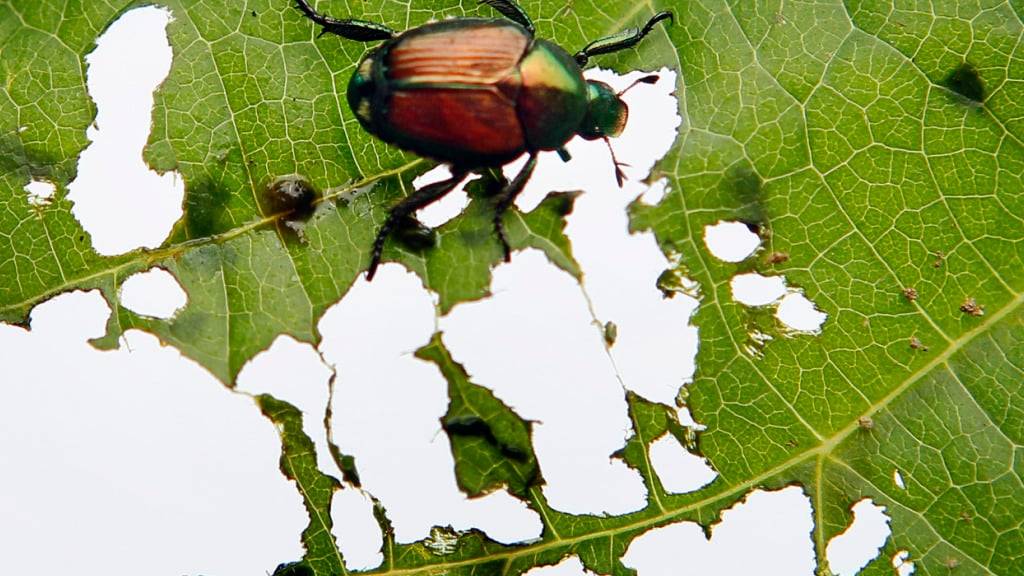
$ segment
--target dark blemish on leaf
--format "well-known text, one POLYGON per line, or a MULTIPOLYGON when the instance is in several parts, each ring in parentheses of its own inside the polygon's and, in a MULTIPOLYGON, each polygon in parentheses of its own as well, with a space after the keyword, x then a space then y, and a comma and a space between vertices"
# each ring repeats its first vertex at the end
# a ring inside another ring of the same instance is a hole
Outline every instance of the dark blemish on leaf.
POLYGON ((300 562, 283 563, 277 566, 272 575, 273 576, 315 576, 315 572, 307 565, 300 561, 300 562))
POLYGON ((869 416, 862 416, 858 418, 858 427, 862 430, 868 431, 874 428, 874 424, 873 419, 869 416))
POLYGON ((504 443, 497 439, 488 423, 480 417, 449 418, 442 421, 442 428, 451 436, 467 436, 480 438, 496 448, 505 458, 524 463, 530 461, 530 455, 517 447, 504 443))
POLYGON ((436 246, 437 240, 437 235, 435 230, 423 224, 413 216, 409 216, 400 222, 394 232, 394 236, 405 246, 413 251, 420 252, 427 250, 436 246))
POLYGON ((609 321, 604 324, 603 330, 603 334, 605 342, 609 347, 614 345, 617 338, 617 326, 613 321, 609 321))
POLYGON ((301 176, 293 174, 277 178, 264 190, 262 211, 266 217, 278 216, 278 229, 286 240, 297 240, 305 243, 305 225, 313 214, 321 194, 314 188, 310 182, 301 176))
POLYGON ((219 229, 220 219, 226 208, 231 196, 228 190, 210 178, 202 177, 192 182, 186 182, 185 213, 186 229, 189 238, 199 238, 211 236, 224 230, 219 229))
POLYGON ((964 301, 959 307, 960 311, 971 316, 979 317, 984 315, 984 306, 978 304, 974 298, 968 297, 964 301))
POLYGON ((343 480, 353 486, 357 488, 361 487, 361 482, 356 465, 354 456, 341 454, 333 444, 329 447, 335 454, 335 460, 342 472, 343 480))
POLYGON ((312 215, 315 210, 315 205, 321 195, 304 176, 288 175, 277 178, 267 187, 263 196, 264 205, 263 210, 265 216, 280 215, 289 221, 307 221, 312 215))
POLYGON ((906 287, 901 291, 906 300, 912 302, 917 300, 919 296, 917 290, 913 287, 906 287))
POLYGON ((786 445, 791 448, 797 448, 799 445, 798 440, 790 438, 792 439, 787 440, 786 445))
MULTIPOLYGON (((46 180, 53 183, 62 182, 66 179, 61 175, 62 171, 59 162, 67 162, 67 159, 59 160, 57 156, 44 149, 40 149, 38 143, 31 144, 27 148, 22 141, 21 136, 18 132, 7 134, 0 134, 0 174, 6 174, 23 170, 27 171, 30 178, 46 180)), ((77 158, 71 160, 77 163, 77 158)))
POLYGON ((767 263, 773 265, 783 263, 789 260, 790 256, 787 252, 773 252, 766 259, 767 263))
POLYGON ((985 91, 984 84, 977 69, 970 63, 964 62, 947 76, 944 83, 946 87, 963 97, 977 104, 982 104, 985 99, 985 91))
POLYGON ((254 9, 253 11, 252 9, 251 14, 253 17, 257 17, 257 13, 254 9))
POLYGON ((80 242, 84 242, 85 238, 84 235, 79 235, 78 237, 78 241, 80 242))
POLYGON ((950 557, 943 560, 943 565, 949 570, 953 570, 959 566, 959 560, 954 557, 950 557))
POLYGON ((738 202, 738 207, 736 211, 736 219, 744 223, 754 233, 760 235, 760 231, 766 222, 766 217, 763 204, 763 184, 759 175, 749 166, 740 166, 730 170, 726 176, 728 184, 738 202))
POLYGON ((943 264, 946 256, 944 252, 940 251, 935 254, 935 259, 932 264, 934 268, 940 268, 943 264))
POLYGON ((571 214, 574 206, 574 201, 580 193, 577 191, 572 192, 557 192, 549 194, 546 200, 550 202, 549 204, 558 215, 563 217, 571 214))

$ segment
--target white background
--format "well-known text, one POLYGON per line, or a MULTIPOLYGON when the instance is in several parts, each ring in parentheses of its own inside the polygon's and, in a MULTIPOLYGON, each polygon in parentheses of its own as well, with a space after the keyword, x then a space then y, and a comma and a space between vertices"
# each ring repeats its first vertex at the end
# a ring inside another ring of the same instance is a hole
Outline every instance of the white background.
MULTIPOLYGON (((322 420, 331 365, 339 372, 334 402, 334 437, 344 452, 355 455, 365 488, 385 504, 401 542, 425 538, 433 525, 483 529, 494 539, 509 543, 539 536, 538 516, 503 491, 469 501, 456 489, 449 446, 438 420, 446 408, 445 384, 435 368, 411 356, 437 328, 469 374, 534 424, 534 437, 552 507, 575 513, 623 513, 643 507, 646 495, 638 474, 609 457, 630 433, 622 388, 671 405, 677 390, 692 374, 698 332, 688 321, 698 301, 682 296, 666 301, 653 286, 658 274, 669 265, 649 234, 628 235, 624 207, 639 196, 655 204, 665 192, 664 181, 649 188, 639 181, 670 145, 680 120, 675 114, 674 73, 665 69, 657 86, 640 85, 625 96, 632 112, 627 131, 613 142, 631 180, 619 190, 604 143, 572 142, 573 161, 564 165, 554 154, 545 155, 519 206, 530 210, 548 191, 583 189, 566 229, 586 276, 583 288, 534 251, 521 252, 494 271, 494 298, 459 306, 445 318, 435 318, 433 298, 414 277, 395 264, 384 265, 372 285, 362 280, 318 324, 324 339, 318 351, 284 336, 246 366, 233 393, 196 365, 142 332, 128 332, 117 351, 99 352, 85 342, 102 334, 109 309, 97 292, 62 294, 32 311, 32 332, 0 324, 0 348, 6 409, 0 421, 0 565, 5 573, 63 574, 258 575, 303 554, 298 538, 307 521, 297 490, 278 472, 279 442, 274 426, 260 415, 250 395, 267 391, 302 408, 324 472, 341 477, 326 453, 322 420), (616 322, 620 339, 606 351, 595 320, 616 322)), ((153 175, 140 160, 148 132, 153 90, 166 75, 171 56, 163 31, 168 14, 154 7, 131 11, 108 31, 89 60, 89 91, 98 104, 97 124, 70 193, 78 216, 101 252, 111 254, 160 243, 180 214, 183 186, 176 174, 153 175)), ((709 542, 692 522, 650 531, 633 542, 622 561, 643 576, 662 574, 813 575, 811 504, 798 486, 775 492, 755 491, 724 514, 709 542)), ((335 532, 349 568, 377 566, 380 537, 365 494, 349 487, 335 495, 335 532)), ((852 574, 875 555, 888 533, 885 515, 868 501, 857 507, 858 527, 828 549, 834 573, 852 574)), ((707 464, 665 436, 651 448, 655 468, 670 491, 696 490, 716 476, 707 464)), ((188 298, 170 275, 156 270, 129 280, 121 292, 126 305, 144 314, 167 318, 188 298)), ((748 304, 775 306, 787 298, 812 308, 789 319, 808 339, 826 318, 781 279, 746 278, 733 283, 734 296, 748 304)), ((707 232, 714 255, 740 261, 758 247, 742 226, 725 223, 707 232)), ((433 226, 458 213, 465 197, 456 193, 420 215, 433 226)), ((574 557, 539 571, 578 575, 584 569, 574 557)), ((620 90, 640 75, 599 75, 620 90)), ((45 206, 48 185, 35 182, 26 193, 45 206)), ((443 178, 442 170, 420 180, 443 178)))

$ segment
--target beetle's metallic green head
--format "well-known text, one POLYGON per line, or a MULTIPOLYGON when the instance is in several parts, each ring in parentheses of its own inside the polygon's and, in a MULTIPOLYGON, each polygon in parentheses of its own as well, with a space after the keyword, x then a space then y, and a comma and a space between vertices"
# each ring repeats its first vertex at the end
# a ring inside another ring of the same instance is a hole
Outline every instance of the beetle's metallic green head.
POLYGON ((625 127, 628 117, 628 107, 615 91, 606 83, 594 80, 587 80, 587 109, 578 131, 579 135, 585 139, 590 140, 619 136, 625 127))

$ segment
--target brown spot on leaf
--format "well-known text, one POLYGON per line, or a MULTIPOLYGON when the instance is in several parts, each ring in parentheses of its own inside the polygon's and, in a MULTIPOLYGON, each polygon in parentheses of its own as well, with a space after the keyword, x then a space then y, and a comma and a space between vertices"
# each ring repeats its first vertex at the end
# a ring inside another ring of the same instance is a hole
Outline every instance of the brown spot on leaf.
POLYGON ((928 347, 923 345, 920 339, 919 340, 916 336, 912 336, 909 341, 909 345, 911 349, 918 350, 928 351, 928 347))
POLYGON ((918 299, 919 294, 917 290, 913 287, 907 287, 902 290, 903 295, 908 301, 912 302, 918 299))
POLYGON ((979 317, 984 315, 984 306, 977 303, 974 298, 968 297, 964 301, 960 306, 960 311, 971 316, 979 317))

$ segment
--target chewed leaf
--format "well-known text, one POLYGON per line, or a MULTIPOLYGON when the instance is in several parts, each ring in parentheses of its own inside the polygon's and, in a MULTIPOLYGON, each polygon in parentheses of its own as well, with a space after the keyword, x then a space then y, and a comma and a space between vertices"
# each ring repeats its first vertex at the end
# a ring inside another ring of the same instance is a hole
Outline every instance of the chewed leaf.
MULTIPOLYGON (((431 230, 410 219, 384 246, 383 259, 410 269, 435 335, 406 348, 447 381, 448 407, 436 431, 450 439, 458 485, 474 498, 507 489, 544 524, 538 539, 505 545, 477 530, 439 526, 407 543, 365 474, 332 442, 333 459, 348 484, 366 489, 383 536, 381 574, 519 574, 575 556, 585 569, 602 574, 630 574, 623 558, 633 541, 662 527, 685 525, 697 537, 752 490, 797 485, 812 505, 817 571, 826 571, 826 544, 848 527, 850 504, 867 499, 886 509, 892 533, 867 570, 1024 574, 1022 447, 1024 441, 1024 78, 1024 10, 1019 2, 934 0, 925 11, 896 2, 561 2, 541 0, 527 4, 538 36, 573 52, 584 46, 629 44, 628 50, 592 56, 590 62, 650 79, 650 71, 671 67, 679 122, 675 143, 647 175, 624 172, 635 182, 660 182, 657 194, 634 188, 626 221, 587 222, 573 187, 557 186, 533 211, 510 210, 502 220, 513 252, 510 265, 540 262, 572 290, 538 290, 536 298, 574 298, 545 309, 582 311, 600 360, 560 372, 579 375, 598 369, 630 412, 614 430, 619 467, 647 492, 628 513, 607 515, 560 512, 545 496, 543 450, 533 442, 540 425, 522 418, 489 387, 494 372, 466 373, 462 351, 436 332, 468 302, 492 297, 492 272, 505 258, 494 227, 496 167, 468 185, 470 201, 460 215, 431 230), (645 330, 626 318, 598 318, 598 306, 622 297, 613 283, 588 283, 584 243, 570 244, 576 226, 605 236, 651 233, 671 265, 660 277, 644 278, 652 298, 699 297, 697 372, 644 387, 618 358, 644 338, 663 345, 672 326, 645 330), (662 486, 650 450, 661 437, 706 460, 718 477, 693 492, 675 493, 662 486), (735 278, 775 278, 789 293, 744 299, 735 278), (811 322, 790 324, 777 310, 785 299, 805 303, 811 322), (746 245, 721 251, 715 233, 727 224, 746 245), (634 32, 661 10, 673 10, 633 46, 634 32), (640 397, 644 389, 678 401, 673 408, 640 397), (684 427, 677 419, 688 412, 699 425, 684 427)), ((317 347, 326 310, 345 298, 370 264, 373 242, 391 207, 414 192, 413 180, 433 165, 367 134, 344 94, 349 77, 372 46, 320 32, 328 20, 313 24, 290 0, 244 2, 167 0, 171 70, 155 92, 143 157, 149 169, 185 184, 181 217, 159 246, 106 257, 77 218, 71 184, 82 175, 99 102, 85 70, 99 37, 138 2, 58 3, 11 0, 0 7, 0 321, 27 327, 34 307, 63 292, 98 289, 113 310, 97 348, 116 348, 128 329, 152 333, 231 387, 243 366, 283 334, 317 347), (126 279, 153 267, 168 272, 184 293, 183 304, 154 313, 120 300, 126 279)), ((257 403, 281 437, 281 472, 295 485, 310 520, 301 537, 307 556, 283 559, 277 575, 349 574, 331 532, 330 501, 341 483, 318 466, 301 418, 322 419, 263 395, 257 403)), ((519 16, 504 2, 319 0, 314 7, 337 17, 370 21, 369 37, 451 18, 519 16)), ((604 158, 604 185, 579 186, 582 194, 627 194, 615 186, 617 165, 604 158)), ((596 378, 576 378, 580 392, 559 408, 588 411, 596 378)), ((506 359, 536 368, 531 346, 508 346, 506 359)), ((536 370, 540 399, 554 403, 556 382, 536 370)), ((115 226, 137 223, 128 203, 108 213, 115 226)), ((625 95, 637 119, 643 110, 643 82, 625 95)), ((480 329, 504 335, 498 322, 480 329)))

